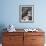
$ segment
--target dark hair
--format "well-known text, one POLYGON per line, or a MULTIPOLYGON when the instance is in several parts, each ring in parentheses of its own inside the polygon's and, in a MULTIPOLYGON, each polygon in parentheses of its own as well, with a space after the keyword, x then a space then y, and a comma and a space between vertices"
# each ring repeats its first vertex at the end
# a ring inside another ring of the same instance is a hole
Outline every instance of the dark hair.
POLYGON ((32 20, 32 16, 29 16, 29 20, 32 20))
POLYGON ((22 20, 23 18, 23 17, 27 16, 28 12, 28 10, 27 10, 23 13, 22 14, 22 20))

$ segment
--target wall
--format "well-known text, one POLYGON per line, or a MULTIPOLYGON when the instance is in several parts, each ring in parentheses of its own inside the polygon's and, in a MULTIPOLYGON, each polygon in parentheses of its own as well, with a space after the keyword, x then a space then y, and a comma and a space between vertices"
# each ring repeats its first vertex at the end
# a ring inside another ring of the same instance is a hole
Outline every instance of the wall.
POLYGON ((46 20, 45 22, 46 18, 46 12, 45 14, 46 10, 46 5, 45 7, 46 1, 44 1, 42 0, 42 3, 41 0, 37 0, 39 1, 35 0, 36 1, 32 0, 2 0, 0 1, 1 3, 1 8, 0 21, 0 26, 1 24, 6 26, 10 24, 12 24, 17 28, 27 28, 31 27, 29 28, 34 27, 39 27, 39 25, 44 28, 46 28, 46 20), (33 5, 34 3, 34 23, 20 23, 19 20, 19 5, 33 5))

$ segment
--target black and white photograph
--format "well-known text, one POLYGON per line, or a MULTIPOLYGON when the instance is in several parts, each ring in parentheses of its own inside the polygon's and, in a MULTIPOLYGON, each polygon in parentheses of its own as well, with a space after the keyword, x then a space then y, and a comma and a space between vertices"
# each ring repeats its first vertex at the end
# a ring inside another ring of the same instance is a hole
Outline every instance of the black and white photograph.
POLYGON ((34 6, 32 5, 20 5, 20 9, 19 7, 20 11, 19 14, 20 12, 20 21, 23 22, 33 22, 34 16, 34 6))

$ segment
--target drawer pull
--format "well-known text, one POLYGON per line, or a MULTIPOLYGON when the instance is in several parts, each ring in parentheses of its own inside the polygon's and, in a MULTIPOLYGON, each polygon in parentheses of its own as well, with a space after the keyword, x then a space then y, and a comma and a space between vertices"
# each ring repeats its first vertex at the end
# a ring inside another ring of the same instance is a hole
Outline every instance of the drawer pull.
POLYGON ((33 39, 31 40, 35 40, 37 39, 33 39))
POLYGON ((11 38, 8 39, 13 40, 11 38))
POLYGON ((13 40, 13 38, 9 38, 9 40, 13 40))

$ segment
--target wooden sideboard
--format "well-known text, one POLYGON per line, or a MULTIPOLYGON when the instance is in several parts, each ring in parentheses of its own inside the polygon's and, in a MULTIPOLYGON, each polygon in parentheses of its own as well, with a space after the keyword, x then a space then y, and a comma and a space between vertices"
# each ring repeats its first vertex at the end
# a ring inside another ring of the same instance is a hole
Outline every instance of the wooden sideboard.
POLYGON ((5 46, 44 46, 44 40, 45 42, 44 38, 45 39, 44 35, 45 37, 44 33, 45 34, 44 32, 3 32, 3 40, 2 45, 5 46))

